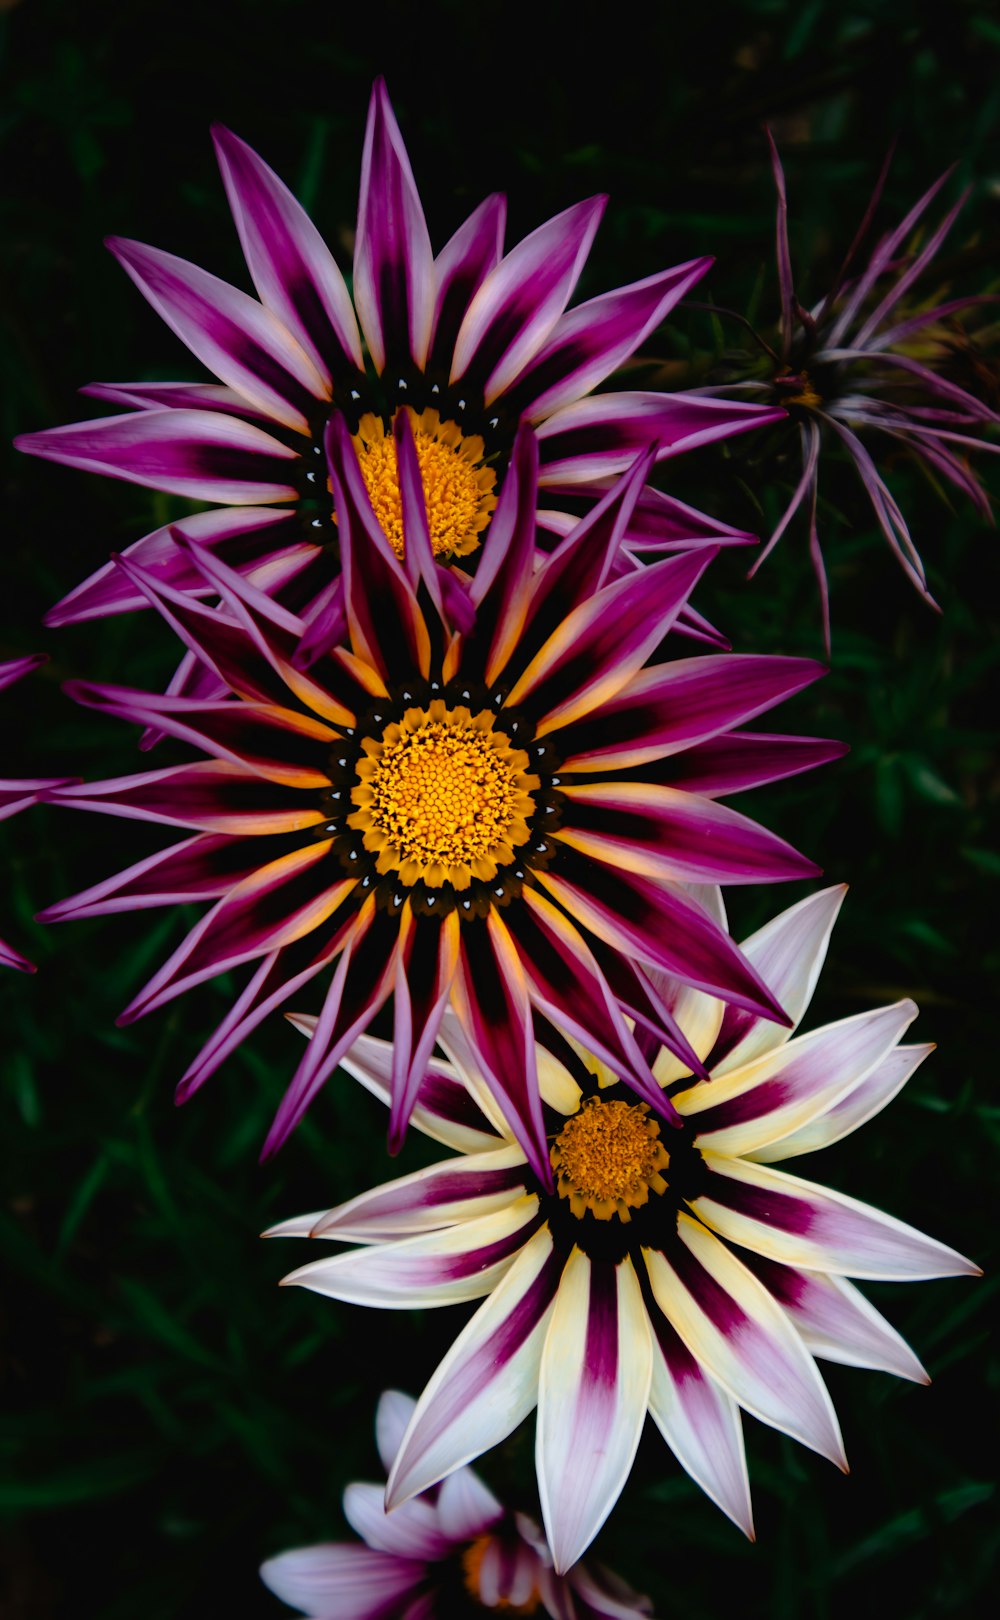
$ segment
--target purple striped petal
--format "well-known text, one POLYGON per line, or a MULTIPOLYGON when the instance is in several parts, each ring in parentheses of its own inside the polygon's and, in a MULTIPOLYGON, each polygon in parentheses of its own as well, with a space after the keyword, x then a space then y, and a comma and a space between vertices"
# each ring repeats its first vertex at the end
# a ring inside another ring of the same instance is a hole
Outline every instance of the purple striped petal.
POLYGON ((451 379, 453 383, 468 375, 470 384, 482 388, 487 406, 508 389, 537 354, 566 307, 587 256, 606 203, 605 197, 596 197, 575 205, 554 217, 519 242, 489 274, 470 303, 456 340, 451 379))
POLYGON ((273 425, 273 415, 252 404, 236 390, 219 383, 160 382, 106 383, 94 382, 78 390, 82 395, 137 409, 192 409, 219 412, 265 426, 273 425))
POLYGON ((215 833, 258 837, 304 830, 323 823, 322 813, 292 789, 282 788, 242 766, 205 761, 189 765, 162 769, 95 783, 73 784, 61 788, 57 802, 67 807, 102 811, 130 818, 215 833))
POLYGON ((562 408, 538 426, 542 462, 541 485, 576 485, 620 474, 647 445, 656 444, 658 461, 783 418, 785 413, 780 409, 703 396, 646 392, 621 392, 593 396, 562 408))
POLYGON ((565 820, 558 833, 559 843, 606 864, 624 867, 652 878, 699 883, 742 884, 816 876, 820 869, 785 842, 750 819, 712 800, 641 782, 598 782, 564 787, 565 820))
MULTIPOLYGON (((464 1081, 469 1071, 464 1063, 459 1070, 433 1057, 427 1062, 411 1122, 424 1134, 460 1152, 476 1154, 499 1147, 498 1132, 484 1115, 476 1099, 482 1093, 489 1096, 483 1081, 474 1098, 464 1081)), ((393 1061, 392 1043, 366 1035, 359 1038, 341 1060, 341 1066, 388 1107, 390 1102, 393 1061)), ((441 1042, 449 1048, 457 1035, 454 1015, 446 1012, 439 1035, 441 1042)), ((295 1026, 310 1037, 316 1023, 315 1016, 288 1015, 295 1026)))
POLYGON ((912 1350, 889 1323, 852 1284, 841 1277, 797 1270, 753 1255, 748 1264, 790 1316, 811 1352, 821 1358, 846 1365, 881 1370, 923 1385, 931 1381, 912 1350))
POLYGON ((618 1265, 592 1260, 575 1247, 562 1274, 541 1360, 536 1438, 536 1464, 542 1513, 556 1571, 563 1574, 581 1557, 614 1506, 630 1472, 644 1424, 652 1372, 652 1344, 648 1316, 635 1270, 629 1257, 618 1265))
MULTIPOLYGON (((455 1471, 442 1482, 436 1504, 438 1519, 443 1531, 457 1541, 465 1541, 481 1534, 503 1517, 504 1509, 471 1468, 465 1467, 455 1471)), ((480 1580, 481 1593, 484 1588, 480 1580)))
POLYGON ((560 739, 565 754, 560 771, 634 767, 683 750, 758 716, 827 673, 823 665, 807 659, 731 654, 683 659, 641 670, 597 715, 590 716, 578 736, 570 726, 560 739))
POLYGON ((426 1308, 478 1299, 492 1292, 538 1227, 538 1198, 525 1195, 498 1211, 452 1227, 352 1251, 303 1266, 282 1279, 283 1285, 300 1285, 321 1294, 350 1303, 394 1309, 426 1308))
POLYGON ((431 245, 412 170, 383 79, 376 80, 370 102, 362 161, 357 231, 354 258, 354 298, 362 328, 377 371, 389 366, 405 366, 411 357, 421 369, 427 358, 434 312, 435 276, 431 245))
POLYGON ((566 910, 606 944, 698 988, 777 1020, 787 1022, 783 1010, 726 933, 703 910, 674 887, 655 884, 634 873, 619 869, 613 877, 604 867, 565 852, 558 877, 552 872, 539 872, 539 881, 566 910))
POLYGON ((647 779, 665 782, 689 792, 714 798, 780 780, 843 757, 850 750, 847 744, 831 740, 759 733, 733 733, 691 747, 682 753, 643 768, 647 779))
POLYGON ((875 1208, 774 1168, 703 1151, 704 1162, 711 1174, 708 1190, 690 1205, 703 1221, 721 1235, 768 1258, 810 1270, 838 1272, 856 1277, 898 1281, 977 1274, 980 1269, 955 1251, 875 1208))
POLYGON ((681 1466, 748 1538, 754 1540, 753 1519, 740 1413, 737 1402, 711 1380, 659 1310, 650 1312, 653 1347, 653 1366, 649 1402, 650 1413, 681 1466))
POLYGON ((757 1278, 710 1232, 681 1211, 678 1217, 678 1240, 668 1255, 646 1249, 644 1255, 654 1299, 694 1358, 742 1407, 764 1422, 788 1434, 847 1470, 840 1433, 830 1398, 812 1358, 788 1318, 757 1278))
POLYGON ((262 1581, 279 1599, 303 1612, 311 1620, 390 1620, 410 1592, 419 1588, 426 1574, 422 1562, 407 1560, 360 1545, 330 1543, 289 1551, 265 1562, 260 1571, 262 1581))
POLYGON ((515 683, 508 700, 513 707, 531 697, 532 708, 543 715, 536 732, 541 736, 567 725, 609 702, 635 674, 669 629, 715 553, 713 549, 667 559, 606 586, 593 597, 579 603, 551 635, 515 683))
POLYGON ((48 923, 158 906, 219 898, 259 868, 261 860, 260 848, 239 838, 217 837, 196 837, 149 856, 111 877, 38 913, 38 920, 48 923))
POLYGON ((5 941, 0 938, 0 964, 23 972, 32 973, 37 971, 36 966, 12 947, 5 941))
POLYGON ((434 370, 450 371, 456 339, 470 302, 488 273, 499 263, 502 254, 506 214, 506 197, 494 193, 482 203, 455 233, 434 262, 437 287, 431 348, 427 364, 434 370))
POLYGON ((46 779, 0 779, 0 821, 5 821, 43 799, 50 798, 53 790, 76 785, 78 779, 70 778, 46 779))
POLYGON ((421 1170, 351 1199, 323 1215, 310 1230, 313 1237, 363 1243, 392 1241, 464 1223, 505 1209, 525 1194, 528 1177, 523 1154, 517 1146, 505 1146, 490 1152, 481 1152, 421 1170))
POLYGON ((777 1162, 807 1152, 817 1151, 853 1132, 883 1109, 901 1089, 919 1065, 935 1049, 932 1044, 896 1047, 857 1085, 837 1099, 826 1112, 775 1143, 757 1150, 751 1155, 758 1163, 777 1162))
POLYGON ((623 364, 710 268, 713 260, 702 257, 587 301, 562 315, 544 346, 516 380, 517 407, 534 422, 589 393, 623 364))
MULTIPOLYGON (((221 549, 232 565, 251 569, 296 552, 304 562, 316 549, 302 540, 299 517, 284 509, 241 507, 235 511, 223 509, 199 513, 153 531, 128 547, 122 557, 139 566, 157 582, 194 595, 208 595, 212 588, 172 537, 181 532, 200 547, 221 549)), ((148 598, 115 562, 108 562, 63 598, 45 616, 46 625, 57 626, 111 614, 135 611, 148 605, 148 598)))
POLYGON ((218 124, 212 130, 220 168, 250 274, 263 305, 274 313, 302 346, 323 379, 352 370, 363 372, 363 359, 356 318, 344 278, 315 225, 279 177, 247 144, 218 124))
MULTIPOLYGON (((847 885, 837 885, 808 896, 776 917, 741 944, 741 949, 774 992, 796 1029, 810 1003, 825 958, 832 930, 847 892, 847 885)), ((790 1031, 756 1019, 751 1015, 727 1006, 709 1064, 716 1079, 773 1052, 787 1040, 790 1031)))
POLYGON ((135 241, 111 237, 106 243, 136 285, 172 330, 214 374, 282 425, 307 434, 317 401, 329 399, 329 387, 303 348, 275 316, 247 295, 184 259, 135 241))
POLYGON ((725 1155, 751 1154, 812 1123, 886 1059, 918 1011, 913 1001, 906 1001, 841 1020, 784 1043, 721 1076, 715 1072, 708 1086, 695 1086, 675 1098, 675 1104, 697 1134, 699 1145, 725 1155))
POLYGON ((293 499, 298 493, 289 478, 300 458, 262 429, 215 412, 183 410, 152 410, 63 426, 17 437, 16 448, 45 459, 197 500, 245 506, 293 499))
POLYGON ((541 1353, 563 1264, 554 1252, 547 1226, 533 1235, 505 1276, 463 1330, 435 1372, 421 1396, 389 1478, 385 1502, 389 1511, 505 1439, 536 1406, 541 1353))

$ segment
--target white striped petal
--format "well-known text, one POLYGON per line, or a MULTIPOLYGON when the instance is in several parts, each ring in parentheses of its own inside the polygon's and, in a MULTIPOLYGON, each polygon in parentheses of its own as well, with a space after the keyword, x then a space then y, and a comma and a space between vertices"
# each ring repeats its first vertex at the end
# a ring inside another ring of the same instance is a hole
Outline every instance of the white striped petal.
POLYGON ((411 1500, 388 1515, 385 1509, 384 1488, 380 1485, 354 1481, 346 1487, 343 1497, 343 1511, 348 1522, 357 1534, 374 1550, 386 1551, 398 1557, 431 1562, 444 1558, 451 1551, 450 1539, 439 1527, 435 1505, 423 1500, 411 1500))
POLYGON ((618 1265, 592 1261, 578 1248, 574 1248, 561 1279, 541 1361, 536 1446, 536 1466, 543 1519, 556 1570, 563 1573, 581 1557, 613 1508, 631 1469, 644 1423, 652 1373, 652 1346, 648 1316, 631 1258, 618 1265))
MULTIPOLYGON (((441 1530, 454 1541, 468 1540, 480 1534, 503 1516, 504 1510, 501 1504, 474 1471, 468 1467, 462 1467, 443 1479, 437 1498, 436 1509, 441 1530)), ((393 1512, 400 1512, 403 1508, 395 1508, 393 1512)))
POLYGON ((653 1318, 653 1368, 648 1410, 681 1466, 710 1498, 752 1541, 754 1535, 751 1500, 739 1404, 711 1379, 659 1312, 653 1318))
POLYGON ((832 930, 847 890, 843 884, 810 895, 773 919, 741 944, 742 950, 793 1022, 792 1029, 746 1014, 725 1022, 733 1043, 713 1069, 713 1075, 727 1074, 733 1069, 764 1056, 786 1042, 800 1022, 810 1002, 824 961, 832 930))
POLYGON ((548 1227, 543 1227, 527 1244, 502 1281, 469 1322, 435 1372, 420 1399, 389 1478, 386 1500, 389 1509, 430 1486, 503 1440, 533 1409, 537 1401, 539 1363, 562 1263, 554 1254, 548 1227))
POLYGON ((863 1278, 904 1281, 976 1273, 978 1268, 954 1250, 869 1205, 774 1168, 705 1152, 702 1159, 712 1174, 709 1192, 693 1201, 690 1208, 707 1225, 731 1241, 784 1264, 863 1278))
POLYGON ((455 1227, 346 1253, 308 1264, 281 1280, 283 1285, 300 1285, 318 1293, 350 1303, 400 1309, 437 1306, 480 1298, 490 1292, 510 1267, 537 1213, 537 1197, 523 1197, 500 1212, 455 1227))
POLYGON ((319 1216, 308 1236, 363 1243, 387 1242, 456 1225, 503 1210, 525 1194, 526 1167, 523 1152, 516 1144, 491 1152, 472 1154, 440 1163, 372 1189, 319 1216))
POLYGON ((374 1551, 363 1545, 330 1543, 292 1550, 267 1561, 259 1571, 266 1586, 281 1600, 316 1620, 384 1620, 422 1581, 425 1567, 418 1563, 374 1551))
POLYGON ((913 1001, 905 1000, 891 1006, 862 1013, 800 1036, 726 1076, 695 1085, 672 1099, 676 1109, 696 1127, 699 1147, 730 1155, 750 1154, 797 1131, 825 1113, 838 1098, 861 1082, 891 1051, 918 1011, 913 1001))
POLYGON ((759 1259, 753 1262, 753 1269, 796 1324, 802 1338, 814 1355, 837 1363, 883 1371, 922 1384, 930 1383, 929 1377, 911 1348, 855 1286, 842 1277, 798 1269, 759 1259))
POLYGON ((826 1112, 780 1140, 746 1155, 758 1163, 771 1163, 824 1148, 854 1131, 877 1114, 895 1097, 926 1057, 935 1049, 933 1043, 897 1047, 854 1087, 832 1104, 826 1112))
POLYGON ((830 1397, 813 1360, 791 1322, 759 1280, 713 1234, 682 1212, 678 1217, 678 1244, 669 1257, 658 1251, 643 1251, 655 1300, 685 1344, 707 1371, 743 1408, 767 1424, 792 1436, 846 1470, 842 1439, 830 1397))

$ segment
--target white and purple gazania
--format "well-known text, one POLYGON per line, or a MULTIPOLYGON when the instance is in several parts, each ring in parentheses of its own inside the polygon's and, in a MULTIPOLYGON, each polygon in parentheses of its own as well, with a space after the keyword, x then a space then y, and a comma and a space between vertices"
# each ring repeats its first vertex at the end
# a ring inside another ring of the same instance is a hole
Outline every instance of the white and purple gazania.
MULTIPOLYGON (((840 1428, 814 1357, 928 1381, 917 1357, 846 1277, 905 1281, 975 1272, 961 1255, 874 1208, 773 1167, 780 1161, 827 1146, 866 1122, 897 1093, 931 1048, 898 1044, 917 1009, 907 1000, 792 1037, 780 1026, 661 977, 658 987, 712 1078, 700 1084, 666 1048, 650 1053, 655 1075, 669 1093, 680 1124, 672 1130, 578 1043, 554 1043, 538 1053, 554 1190, 535 1176, 492 1101, 459 1028, 448 1019, 440 1040, 449 1060, 432 1062, 413 1117, 419 1128, 462 1155, 363 1194, 332 1210, 285 1223, 272 1234, 356 1242, 364 1246, 302 1267, 284 1279, 343 1301, 398 1309, 485 1299, 434 1374, 416 1407, 390 1474, 386 1501, 392 1511, 500 1441, 538 1406, 536 1460, 544 1524, 558 1571, 580 1558, 610 1512, 629 1474, 648 1410, 683 1467, 734 1522, 753 1535, 740 1407, 845 1468, 840 1428)), ((743 943, 742 950, 798 1025, 811 997, 843 891, 834 887, 801 901, 743 943)), ((370 1090, 386 1099, 393 1055, 384 1043, 366 1037, 344 1063, 370 1090)))
MULTIPOLYGON (((93 384, 85 392, 129 408, 122 414, 24 435, 16 442, 31 454, 211 504, 179 525, 183 533, 301 613, 307 627, 338 599, 339 549, 323 440, 332 416, 341 415, 351 434, 377 511, 400 554, 402 517, 392 430, 401 413, 410 419, 423 478, 432 547, 442 562, 473 569, 521 420, 536 427, 541 455, 539 523, 553 545, 648 445, 661 459, 773 420, 781 409, 723 399, 644 392, 593 393, 635 350, 709 267, 709 258, 695 259, 567 310, 607 200, 599 196, 570 207, 504 253, 505 198, 489 196, 435 258, 402 137, 381 79, 373 90, 365 139, 351 297, 341 271, 306 213, 270 168, 229 130, 214 131, 220 167, 257 300, 173 254, 114 237, 108 245, 151 304, 218 382, 93 384)), ((745 542, 750 538, 648 487, 624 537, 621 566, 637 566, 636 552, 745 542)), ((124 574, 107 564, 53 609, 48 622, 56 624, 144 607, 145 599, 124 574)), ((129 557, 167 586, 204 595, 204 580, 162 527, 129 547, 129 557)), ((681 628, 718 640, 698 614, 687 611, 681 628)), ((189 659, 176 689, 208 679, 189 659)))
MULTIPOLYGON (((5 820, 36 803, 48 789, 66 785, 67 778, 52 779, 0 779, 0 821, 5 820)), ((46 661, 46 655, 31 655, 0 664, 0 692, 46 661)), ((0 964, 27 972, 35 972, 34 964, 0 938, 0 964)))
MULTIPOLYGON (((651 1604, 601 1565, 579 1563, 562 1576, 555 1573, 545 1540, 527 1515, 507 1511, 471 1469, 461 1467, 442 1484, 387 1515, 382 1485, 354 1482, 344 1491, 343 1513, 364 1544, 330 1543, 291 1550, 266 1562, 260 1571, 265 1584, 281 1599, 313 1620, 470 1620, 488 1610, 517 1615, 547 1614, 554 1620, 637 1620, 652 1613, 651 1604)), ((380 1399, 376 1419, 376 1438, 383 1465, 389 1473, 416 1405, 411 1398, 390 1390, 380 1399)))

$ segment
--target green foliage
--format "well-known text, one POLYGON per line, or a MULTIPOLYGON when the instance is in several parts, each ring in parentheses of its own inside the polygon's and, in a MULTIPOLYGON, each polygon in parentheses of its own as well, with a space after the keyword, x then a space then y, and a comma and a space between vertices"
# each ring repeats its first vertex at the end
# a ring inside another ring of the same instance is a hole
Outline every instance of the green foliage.
MULTIPOLYGON (((774 122, 789 172, 796 256, 817 291, 852 233, 891 133, 901 136, 885 208, 897 216, 952 157, 978 188, 956 247, 966 274, 995 275, 996 201, 986 191, 1000 108, 997 23, 975 3, 901 9, 889 0, 724 0, 711 14, 671 6, 590 21, 576 8, 475 12, 454 0, 350 9, 304 0, 202 6, 194 29, 161 0, 94 8, 37 0, 4 12, 3 385, 4 435, 86 415, 73 391, 91 378, 186 375, 186 358, 99 246, 113 229, 185 253, 243 284, 236 244, 211 162, 206 125, 218 116, 255 143, 294 184, 344 258, 352 227, 365 104, 372 75, 387 73, 438 242, 487 190, 512 193, 512 237, 592 189, 613 194, 583 290, 589 294, 708 250, 720 255, 706 297, 766 322, 774 316, 771 185, 759 127, 774 122)), ((41 930, 31 912, 160 845, 156 829, 41 809, 0 828, 6 873, 2 931, 40 964, 38 977, 0 976, 4 1156, 0 1179, 0 1248, 8 1278, 0 1320, 0 1609, 13 1620, 169 1620, 195 1613, 274 1615, 255 1565, 282 1547, 344 1534, 339 1495, 349 1478, 378 1477, 370 1424, 380 1389, 421 1387, 466 1313, 370 1314, 274 1287, 302 1246, 257 1241, 269 1222, 346 1197, 430 1156, 416 1141, 388 1162, 380 1108, 341 1076, 273 1166, 257 1167, 256 1150, 298 1055, 299 1035, 276 1019, 184 1111, 173 1111, 170 1088, 226 1009, 236 984, 216 983, 127 1031, 112 1019, 186 927, 181 916, 150 913, 41 930)), ((815 1175, 904 1217, 989 1264, 997 1221, 989 1205, 1000 1120, 995 1091, 996 877, 998 570, 995 537, 965 511, 952 513, 904 463, 890 472, 945 613, 924 609, 889 559, 848 469, 824 481, 823 531, 831 571, 834 673, 779 714, 777 728, 846 738, 853 750, 844 762, 757 795, 753 813, 853 885, 812 1017, 818 1020, 908 993, 924 1008, 916 1035, 941 1047, 886 1115, 816 1164, 815 1175)), ((749 1547, 686 1478, 651 1431, 599 1551, 668 1615, 728 1616, 737 1590, 742 1620, 978 1616, 996 1583, 988 1407, 999 1382, 986 1335, 997 1292, 992 1278, 872 1291, 935 1375, 929 1391, 834 1367, 829 1372, 853 1467, 850 1480, 748 1419, 759 1541, 749 1547)), ((112 551, 184 507, 160 495, 9 457, 1 656, 47 649, 53 662, 0 702, 3 774, 108 774, 140 768, 127 728, 72 707, 58 691, 67 676, 163 685, 176 653, 150 615, 45 633, 40 613, 112 551)), ((743 650, 818 653, 820 625, 803 535, 793 529, 750 586, 745 553, 723 556, 697 603, 743 650)), ((782 505, 774 480, 719 450, 670 465, 668 487, 736 523, 761 531, 782 505)), ((656 341, 667 386, 683 386, 691 356, 730 335, 690 310, 656 341)), ((531 1424, 482 1465, 497 1490, 533 1510, 531 1424)), ((736 892, 732 913, 746 932, 806 889, 736 892)))

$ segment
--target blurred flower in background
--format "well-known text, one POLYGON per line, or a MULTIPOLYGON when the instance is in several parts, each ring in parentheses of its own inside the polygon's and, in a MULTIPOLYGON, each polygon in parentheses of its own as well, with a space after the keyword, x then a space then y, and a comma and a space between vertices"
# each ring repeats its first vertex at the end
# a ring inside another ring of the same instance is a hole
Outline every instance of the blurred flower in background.
POLYGON ((785 176, 775 142, 768 132, 777 197, 776 254, 781 306, 777 335, 758 336, 754 352, 727 353, 721 372, 739 394, 786 407, 790 421, 781 436, 797 435, 800 474, 784 512, 750 571, 756 573, 800 511, 806 516, 811 557, 819 586, 826 643, 830 647, 829 591, 816 513, 822 467, 831 451, 846 451, 853 462, 880 529, 908 578, 933 606, 925 570, 905 518, 883 471, 885 457, 902 446, 942 494, 942 480, 970 500, 983 521, 993 523, 989 496, 969 457, 975 452, 998 452, 1000 445, 985 436, 998 423, 997 327, 983 323, 982 311, 997 300, 994 295, 952 296, 947 284, 926 288, 934 261, 969 195, 966 190, 928 235, 922 235, 924 215, 952 173, 949 169, 925 192, 896 227, 880 237, 866 261, 858 262, 880 201, 889 166, 888 157, 854 239, 829 290, 809 309, 797 297, 790 253, 785 176))
MULTIPOLYGON (((5 820, 39 801, 47 790, 65 785, 68 778, 38 779, 0 779, 0 821, 5 820)), ((46 655, 31 655, 0 664, 0 692, 46 661, 46 655)), ((34 965, 7 943, 0 939, 0 964, 28 972, 35 972, 34 965)))
MULTIPOLYGON (((387 1514, 382 1485, 363 1483, 348 1484, 343 1497, 344 1514, 365 1545, 334 1543, 296 1549, 267 1561, 260 1574, 273 1593, 314 1620, 463 1620, 490 1609, 512 1615, 548 1614, 554 1620, 624 1620, 652 1614, 652 1605, 601 1565, 579 1563, 562 1575, 556 1575, 543 1535, 525 1514, 506 1511, 471 1468, 461 1468, 440 1485, 387 1514)), ((390 1472, 416 1403, 398 1391, 388 1391, 380 1398, 376 1418, 376 1441, 386 1473, 390 1472)))
MULTIPOLYGON (((404 413, 412 427, 434 559, 474 569, 522 419, 535 425, 540 446, 539 517, 542 546, 553 546, 647 445, 660 460, 775 420, 781 406, 659 392, 595 392, 706 272, 712 260, 701 257, 567 309, 604 210, 605 197, 593 197, 550 219, 504 255, 505 198, 487 197, 435 258, 407 153, 382 80, 372 91, 364 148, 351 294, 336 262, 303 208, 252 149, 224 128, 213 132, 223 178, 258 301, 185 260, 134 241, 110 238, 109 246, 151 305, 219 382, 93 384, 84 392, 128 408, 127 413, 21 435, 16 444, 31 454, 211 505, 177 525, 189 540, 224 560, 311 623, 339 597, 339 550, 324 443, 331 412, 343 413, 357 451, 367 495, 398 556, 405 548, 393 426, 404 413)), ((643 492, 623 540, 622 566, 635 566, 641 552, 747 542, 750 537, 651 488, 643 492)), ((145 599, 125 575, 108 563, 49 612, 47 623, 57 624, 144 607, 145 599)), ((206 584, 163 526, 130 546, 128 556, 166 585, 204 595, 206 584)), ((207 672, 190 657, 178 673, 174 690, 206 689, 207 672)), ((679 627, 718 640, 697 613, 686 608, 679 627)))
MULTIPOLYGON (((846 1277, 899 1281, 976 1273, 960 1254, 877 1209, 772 1166, 839 1141, 882 1110, 932 1048, 899 1044, 917 1009, 908 999, 798 1035, 659 975, 658 987, 711 1076, 701 1083, 668 1050, 649 1044, 654 1073, 677 1111, 673 1121, 661 1120, 578 1042, 548 1044, 537 1053, 554 1190, 534 1174, 493 1103, 457 1022, 446 1017, 439 1042, 450 1060, 433 1066, 414 1113, 415 1125, 462 1155, 360 1195, 332 1210, 284 1223, 268 1234, 360 1243, 363 1247, 303 1266, 284 1279, 340 1301, 410 1310, 485 1299, 430 1379, 403 1437, 385 1497, 392 1510, 504 1439, 537 1407, 536 1461, 544 1524, 557 1569, 565 1570, 583 1554, 613 1508, 631 1471, 648 1410, 683 1467, 748 1537, 753 1531, 740 1408, 847 1469, 840 1428, 815 1357, 929 1381, 913 1351, 846 1277)), ((801 901, 745 941, 742 948, 798 1025, 810 1002, 844 890, 833 887, 801 901)), ((392 1051, 368 1038, 345 1059, 345 1067, 375 1094, 387 1099, 392 1051)), ((717 891, 702 891, 703 903, 724 920, 717 891)))

